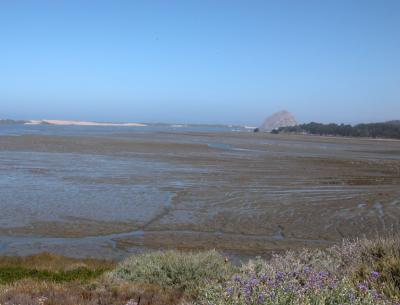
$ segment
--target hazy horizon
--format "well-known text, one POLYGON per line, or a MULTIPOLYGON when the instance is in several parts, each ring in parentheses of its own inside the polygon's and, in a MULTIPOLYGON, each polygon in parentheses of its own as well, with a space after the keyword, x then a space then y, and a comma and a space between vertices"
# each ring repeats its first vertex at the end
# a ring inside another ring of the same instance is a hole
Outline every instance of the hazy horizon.
POLYGON ((287 109, 301 122, 347 123, 376 122, 400 119, 400 1, 250 1, 103 1, 90 2, 74 1, 6 1, 0 3, 0 67, 0 118, 21 119, 50 119, 119 122, 233 124, 258 126, 272 113, 287 109))
MULTIPOLYGON (((61 118, 55 117, 34 118, 18 117, 0 117, 0 120, 5 120, 9 119, 11 120, 34 121, 62 121, 87 122, 110 123, 132 123, 155 124, 161 124, 172 125, 176 124, 181 125, 227 125, 225 126, 234 125, 246 127, 257 127, 261 126, 264 121, 271 115, 275 114, 277 112, 273 112, 266 116, 262 121, 253 123, 227 123, 192 121, 193 122, 183 121, 142 121, 134 120, 126 121, 116 120, 112 120, 102 119, 104 120, 88 119, 61 118)), ((298 120, 299 124, 315 122, 329 124, 329 123, 344 124, 356 125, 362 123, 378 123, 392 121, 396 121, 400 120, 399 118, 394 118, 378 121, 379 120, 363 121, 346 122, 340 121, 325 121, 316 119, 312 119, 308 121, 304 121, 298 120)), ((297 119, 295 115, 293 116, 297 119)))

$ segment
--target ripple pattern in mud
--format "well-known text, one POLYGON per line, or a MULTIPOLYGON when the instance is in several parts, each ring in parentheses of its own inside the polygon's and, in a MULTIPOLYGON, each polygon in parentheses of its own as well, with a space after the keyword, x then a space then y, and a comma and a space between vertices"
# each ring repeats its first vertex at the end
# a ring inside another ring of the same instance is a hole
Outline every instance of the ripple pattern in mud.
POLYGON ((231 254, 258 254, 309 245, 321 246, 333 244, 343 238, 399 229, 400 209, 400 142, 312 137, 295 137, 242 133, 156 133, 146 134, 133 132, 116 139, 110 136, 88 137, 40 136, 0 137, 0 253, 30 253, 43 250, 83 256, 88 255, 118 257, 137 251, 165 248, 198 249, 216 248, 231 254))

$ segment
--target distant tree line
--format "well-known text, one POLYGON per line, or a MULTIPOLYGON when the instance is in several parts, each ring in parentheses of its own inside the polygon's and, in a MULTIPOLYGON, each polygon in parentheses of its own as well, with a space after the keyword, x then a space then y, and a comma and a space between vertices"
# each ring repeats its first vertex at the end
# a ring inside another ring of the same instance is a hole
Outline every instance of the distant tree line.
POLYGON ((317 135, 343 136, 360 137, 387 138, 400 139, 400 121, 392 121, 390 122, 378 123, 360 124, 352 126, 353 125, 340 124, 340 125, 332 123, 326 124, 312 122, 307 124, 303 124, 291 127, 282 127, 274 130, 271 132, 275 134, 284 133, 301 133, 317 135))

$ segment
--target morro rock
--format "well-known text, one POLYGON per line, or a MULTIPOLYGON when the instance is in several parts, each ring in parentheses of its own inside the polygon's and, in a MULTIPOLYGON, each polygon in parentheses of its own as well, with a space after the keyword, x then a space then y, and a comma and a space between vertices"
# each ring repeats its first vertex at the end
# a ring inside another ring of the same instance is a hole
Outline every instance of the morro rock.
POLYGON ((298 123, 292 114, 287 111, 281 111, 272 115, 266 119, 259 129, 262 131, 269 132, 275 129, 282 127, 294 126, 298 125, 298 123))

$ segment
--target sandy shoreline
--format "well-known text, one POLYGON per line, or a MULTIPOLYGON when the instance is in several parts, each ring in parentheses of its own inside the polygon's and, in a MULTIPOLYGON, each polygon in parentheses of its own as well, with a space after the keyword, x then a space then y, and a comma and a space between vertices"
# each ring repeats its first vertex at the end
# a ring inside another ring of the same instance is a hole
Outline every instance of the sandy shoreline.
POLYGON ((27 125, 38 125, 43 124, 58 125, 69 126, 73 125, 78 126, 117 126, 136 127, 142 127, 147 126, 146 124, 138 123, 112 123, 98 122, 84 121, 62 120, 31 120, 24 124, 27 125))

